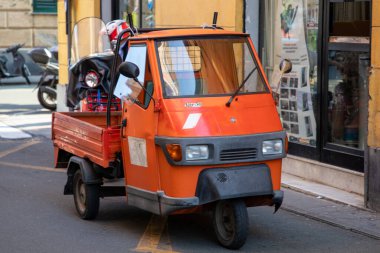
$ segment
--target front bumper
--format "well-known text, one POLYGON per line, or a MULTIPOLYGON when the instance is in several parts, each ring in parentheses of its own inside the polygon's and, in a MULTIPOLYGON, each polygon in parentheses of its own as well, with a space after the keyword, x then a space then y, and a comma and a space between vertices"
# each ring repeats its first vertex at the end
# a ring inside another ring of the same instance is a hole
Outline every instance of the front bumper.
POLYGON ((126 190, 128 199, 128 204, 150 212, 159 215, 167 215, 175 211, 180 210, 191 208, 199 206, 199 197, 181 198, 175 198, 165 195, 163 191, 152 192, 130 186, 127 186, 126 190))
POLYGON ((128 185, 126 189, 128 198, 128 204, 159 215, 167 215, 175 211, 192 208, 221 200, 256 197, 266 200, 259 202, 255 205, 266 205, 275 206, 275 212, 279 209, 282 203, 284 195, 282 191, 273 191, 272 182, 269 167, 263 164, 225 168, 216 168, 206 169, 200 173, 195 196, 187 198, 175 198, 165 195, 164 191, 151 192, 128 185))
POLYGON ((201 172, 199 176, 196 191, 196 195, 200 200, 200 204, 205 204, 219 200, 249 197, 267 196, 269 197, 274 195, 270 170, 266 164, 258 164, 256 165, 239 166, 226 168, 216 168, 206 169, 201 172))

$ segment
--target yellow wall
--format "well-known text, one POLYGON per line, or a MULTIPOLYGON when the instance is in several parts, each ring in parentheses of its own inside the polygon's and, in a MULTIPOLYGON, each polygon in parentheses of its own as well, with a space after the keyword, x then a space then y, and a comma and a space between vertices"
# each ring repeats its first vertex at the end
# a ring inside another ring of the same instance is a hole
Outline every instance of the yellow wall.
POLYGON ((188 1, 168 0, 156 0, 155 11, 155 19, 156 27, 185 26, 200 26, 204 24, 212 25, 214 11, 219 12, 218 20, 217 24, 224 27, 229 30, 242 31, 243 25, 243 0, 192 0, 188 1))
POLYGON ((372 1, 373 8, 372 13, 373 13, 372 28, 372 39, 371 46, 372 44, 371 54, 371 62, 372 68, 370 77, 369 82, 369 93, 370 97, 369 104, 369 120, 368 145, 371 147, 380 147, 380 84, 379 86, 380 78, 380 16, 377 14, 380 13, 380 1, 372 1))
MULTIPOLYGON (((67 45, 66 22, 64 0, 58 0, 58 34, 59 56, 59 84, 64 85, 68 83, 68 52, 67 45)), ((83 18, 88 17, 100 17, 100 0, 71 0, 71 16, 72 28, 75 22, 83 18)))

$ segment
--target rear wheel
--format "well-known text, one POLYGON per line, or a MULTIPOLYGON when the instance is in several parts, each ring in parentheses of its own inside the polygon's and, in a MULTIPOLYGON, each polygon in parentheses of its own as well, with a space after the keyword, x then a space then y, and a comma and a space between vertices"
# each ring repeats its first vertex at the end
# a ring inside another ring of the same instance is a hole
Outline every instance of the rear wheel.
POLYGON ((55 90, 52 88, 44 86, 41 86, 38 90, 38 98, 39 102, 43 107, 52 111, 56 110, 57 105, 56 103, 57 97, 56 90, 55 90))
POLYGON ((99 208, 99 185, 88 185, 84 183, 82 175, 81 170, 77 170, 74 175, 73 187, 74 197, 75 206, 78 213, 82 219, 90 220, 96 218, 99 208))
POLYGON ((242 247, 245 243, 248 233, 249 222, 248 217, 247 209, 245 204, 243 200, 226 200, 224 201, 219 201, 216 205, 214 210, 213 219, 213 225, 216 236, 220 244, 225 247, 231 249, 238 249, 242 247))

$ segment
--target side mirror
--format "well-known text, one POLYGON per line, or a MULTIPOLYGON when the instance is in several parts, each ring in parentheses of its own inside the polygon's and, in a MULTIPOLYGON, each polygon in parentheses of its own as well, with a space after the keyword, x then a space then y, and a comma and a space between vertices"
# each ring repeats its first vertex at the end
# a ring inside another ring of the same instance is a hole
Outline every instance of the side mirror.
POLYGON ((134 79, 138 77, 140 73, 139 69, 137 65, 131 62, 123 62, 119 67, 119 73, 120 73, 125 76, 129 78, 130 78, 134 79))
POLYGON ((279 67, 280 71, 284 74, 290 73, 292 70, 292 63, 291 61, 287 59, 282 59, 279 65, 279 67))

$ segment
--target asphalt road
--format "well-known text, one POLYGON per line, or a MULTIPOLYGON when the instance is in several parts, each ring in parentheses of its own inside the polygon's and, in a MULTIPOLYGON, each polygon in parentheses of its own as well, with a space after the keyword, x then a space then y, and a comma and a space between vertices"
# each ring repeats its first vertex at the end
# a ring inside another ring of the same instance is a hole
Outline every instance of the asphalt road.
MULTIPOLYGON (((0 139, 0 252, 143 252, 229 252, 218 245, 214 236, 211 223, 208 215, 185 215, 171 216, 165 219, 126 205, 123 197, 102 199, 98 218, 93 221, 84 221, 77 216, 72 196, 63 196, 63 189, 66 179, 65 171, 53 169, 53 153, 52 144, 49 138, 50 131, 47 120, 50 113, 40 108, 32 96, 28 96, 29 89, 15 88, 24 101, 6 98, 5 94, 12 93, 12 86, 6 91, 0 87, 0 121, 29 133, 32 138, 22 139, 0 139), (13 109, 12 104, 18 104, 13 109)), ((359 252, 380 253, 380 241, 354 232, 321 222, 282 209, 275 215, 272 207, 249 208, 250 228, 247 243, 239 252, 359 252)), ((310 203, 317 200, 310 196, 310 203)))

